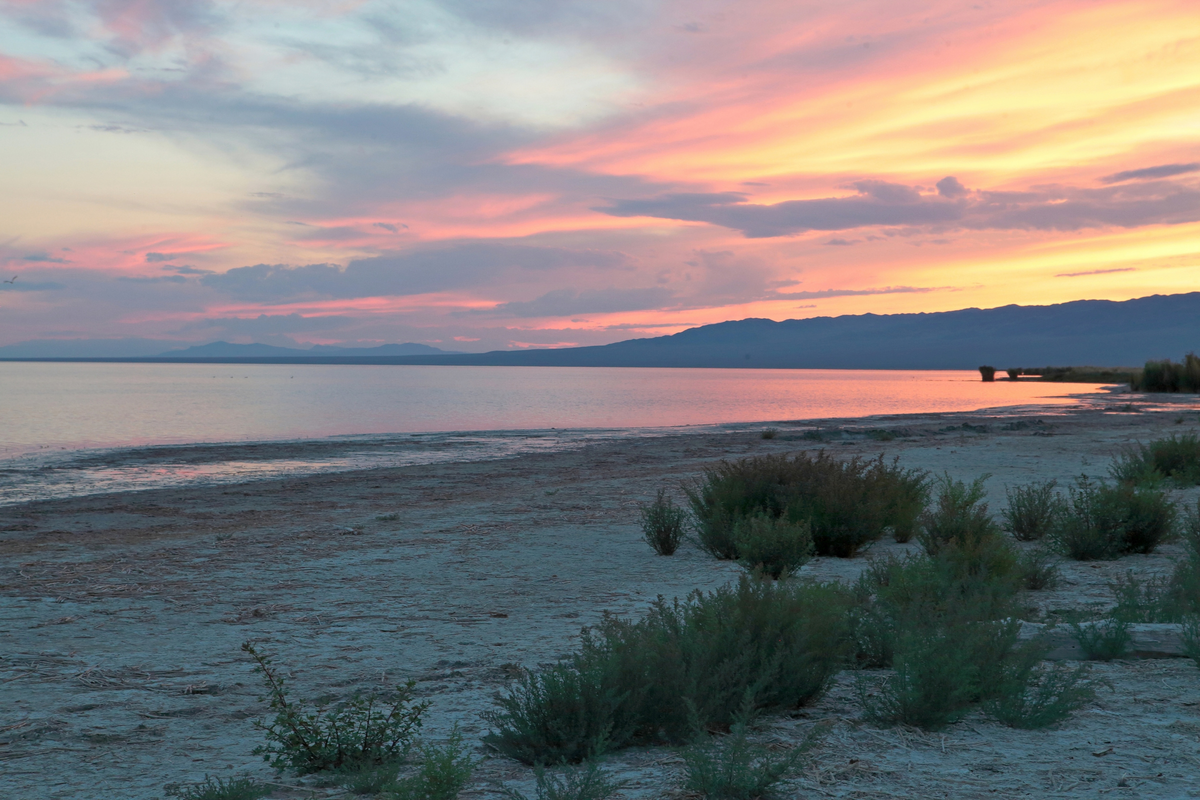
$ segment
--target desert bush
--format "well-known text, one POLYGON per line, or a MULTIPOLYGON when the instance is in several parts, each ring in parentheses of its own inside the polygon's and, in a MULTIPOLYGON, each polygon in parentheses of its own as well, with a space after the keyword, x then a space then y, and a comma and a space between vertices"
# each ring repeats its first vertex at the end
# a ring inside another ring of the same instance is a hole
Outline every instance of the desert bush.
POLYGON ((616 729, 616 721, 632 698, 621 694, 615 661, 593 647, 558 664, 522 676, 510 690, 496 701, 499 708, 483 715, 496 729, 485 738, 485 742, 504 755, 529 764, 550 764, 562 762, 577 762, 600 755, 612 746, 624 746, 632 735, 631 725, 616 729))
POLYGON ((739 519, 734 527, 733 534, 739 554, 739 562, 748 569, 776 579, 792 574, 810 560, 814 549, 810 526, 807 521, 795 522, 786 517, 773 518, 764 514, 755 514, 739 519))
POLYGON ((1156 392, 1200 392, 1200 359, 1193 353, 1188 353, 1181 364, 1167 360, 1147 361, 1141 373, 1131 380, 1131 386, 1135 391, 1156 392))
POLYGON ((1007 506, 1003 513, 1004 526, 1017 540, 1028 541, 1039 540, 1049 532, 1064 508, 1064 501, 1056 491, 1056 481, 1051 481, 1010 488, 1006 488, 1007 506))
POLYGON ((583 631, 581 651, 570 659, 523 678, 486 718, 497 729, 484 740, 504 754, 535 765, 582 760, 599 753, 598 741, 615 748, 640 743, 688 741, 696 725, 709 730, 728 730, 748 692, 756 711, 799 707, 820 697, 846 658, 849 592, 834 585, 791 584, 744 577, 735 585, 669 603, 660 598, 646 616, 636 622, 608 616, 597 627, 583 631))
POLYGON ((779 431, 777 428, 770 427, 762 430, 759 437, 764 440, 769 440, 777 438, 779 431))
MULTIPOLYGON (((580 766, 563 770, 560 775, 551 774, 541 767, 535 768, 535 800, 607 800, 619 791, 623 784, 609 779, 601 770, 597 761, 589 760, 580 766)), ((510 800, 530 800, 524 794, 510 787, 504 787, 503 795, 510 800)))
POLYGON ((400 779, 387 794, 393 800, 454 800, 469 781, 475 766, 464 744, 460 731, 455 726, 446 744, 440 746, 425 744, 420 747, 420 760, 412 774, 400 779))
POLYGON ((279 771, 290 768, 302 775, 321 771, 354 770, 373 765, 389 764, 403 759, 421 725, 428 703, 411 701, 415 680, 397 687, 390 698, 356 696, 349 701, 333 707, 317 704, 310 708, 292 702, 288 697, 283 678, 267 656, 261 653, 248 641, 241 647, 252 659, 268 690, 270 706, 275 715, 271 722, 257 724, 266 735, 267 744, 253 751, 279 771))
POLYGON ((1025 729, 1041 729, 1059 723, 1095 698, 1095 688, 1087 678, 1090 670, 1082 665, 1074 668, 1045 666, 1040 663, 1045 654, 1045 646, 1040 642, 1032 642, 1013 652, 1003 665, 994 691, 983 702, 984 711, 1003 724, 1011 727, 1025 729))
POLYGON ((1071 623, 1072 635, 1080 646, 1088 660, 1110 661, 1120 657, 1126 653, 1132 638, 1129 629, 1129 623, 1121 619, 1109 618, 1082 623, 1077 622, 1071 623))
POLYGON ((1194 432, 1152 441, 1147 445, 1139 444, 1123 452, 1113 463, 1110 473, 1118 482, 1132 484, 1152 484, 1164 479, 1169 479, 1179 485, 1188 486, 1200 484, 1200 439, 1194 432))
POLYGON ((1050 551, 1040 547, 1028 550, 1019 556, 1018 567, 1024 588, 1031 591, 1047 590, 1056 588, 1061 578, 1061 573, 1057 564, 1057 560, 1050 551))
POLYGON ((339 774, 341 786, 351 793, 357 795, 376 796, 395 789, 403 764, 399 759, 389 763, 378 765, 368 765, 340 770, 339 774))
POLYGON ((739 556, 732 529, 740 518, 759 514, 810 523, 816 554, 848 557, 883 536, 889 527, 898 539, 911 537, 927 493, 925 477, 919 471, 901 469, 896 460, 889 464, 882 459, 838 461, 823 451, 816 454, 771 455, 726 462, 706 471, 702 479, 687 489, 701 548, 719 558, 736 560, 739 556))
POLYGON ((984 484, 989 475, 981 476, 969 484, 956 480, 946 474, 936 480, 937 494, 934 505, 921 516, 922 528, 917 538, 929 555, 936 555, 943 547, 952 544, 969 546, 973 543, 996 537, 1000 530, 989 513, 987 504, 983 500, 986 495, 984 484))
POLYGON ((710 800, 758 800, 771 797, 780 782, 796 771, 804 754, 811 748, 815 737, 810 737, 801 745, 777 756, 766 746, 755 744, 749 740, 746 719, 740 719, 732 725, 729 734, 717 740, 703 738, 682 751, 685 767, 684 790, 710 800))
POLYGON ((202 782, 193 784, 169 784, 164 787, 166 797, 182 800, 258 800, 270 794, 273 789, 268 785, 248 777, 223 779, 206 775, 202 782))
POLYGON ((1050 538, 1062 553, 1077 560, 1115 559, 1126 552, 1149 553, 1173 534, 1177 513, 1175 505, 1161 489, 1146 485, 1108 485, 1094 483, 1082 476, 1070 490, 1070 502, 1055 524, 1050 538))
POLYGON ((686 515, 685 510, 675 505, 664 489, 659 489, 654 502, 641 508, 642 528, 644 538, 659 555, 670 556, 676 551, 683 538, 686 515))

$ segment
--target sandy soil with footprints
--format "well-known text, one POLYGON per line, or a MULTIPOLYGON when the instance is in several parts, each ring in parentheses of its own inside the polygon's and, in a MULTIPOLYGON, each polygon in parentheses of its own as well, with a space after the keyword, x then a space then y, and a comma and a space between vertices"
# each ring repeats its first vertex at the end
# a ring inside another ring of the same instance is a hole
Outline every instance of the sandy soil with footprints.
MULTIPOLYGON (((493 461, 378 470, 219 487, 145 491, 0 508, 0 798, 160 798, 167 783, 246 773, 278 783, 275 798, 338 797, 346 792, 275 774, 250 753, 263 739, 252 723, 266 715, 259 684, 239 646, 252 639, 286 669, 296 698, 377 690, 412 676, 432 706, 424 733, 437 740, 456 722, 476 745, 488 729, 480 716, 515 673, 571 652, 581 628, 605 613, 637 615, 655 598, 714 588, 736 578, 740 568, 712 560, 689 544, 672 558, 656 557, 641 539, 637 509, 662 485, 674 491, 717 459, 826 448, 838 455, 898 455, 904 465, 969 479, 986 472, 994 512, 1003 506, 1004 486, 1054 478, 1065 484, 1081 473, 1100 476, 1122 445, 1200 427, 1196 401, 1149 403, 1136 396, 1114 394, 1070 408, 778 424, 779 436, 767 441, 754 433, 692 434, 600 443, 577 450, 493 461), (820 428, 823 442, 803 436, 820 428)), ((763 736, 789 742, 823 720, 832 728, 786 796, 854 798, 1200 798, 1200 669, 1184 658, 1099 663, 1093 672, 1110 684, 1093 704, 1057 729, 1029 733, 973 716, 938 735, 865 723, 855 701, 855 675, 846 672, 818 706, 764 721, 763 736)), ((1033 596, 1043 613, 1111 602, 1108 582, 1130 569, 1144 575, 1169 572, 1177 544, 1150 555, 1097 564, 1064 563, 1061 588, 1033 596)), ((670 749, 634 749, 609 756, 605 767, 627 782, 622 794, 631 800, 675 793, 682 762, 670 749)), ((496 781, 528 788, 530 770, 479 748, 476 778, 464 797, 494 796, 496 781)), ((814 559, 802 574, 820 579, 853 579, 872 556, 907 548, 883 542, 860 559, 814 559)), ((1181 503, 1196 504, 1197 490, 1176 492, 1181 503)))

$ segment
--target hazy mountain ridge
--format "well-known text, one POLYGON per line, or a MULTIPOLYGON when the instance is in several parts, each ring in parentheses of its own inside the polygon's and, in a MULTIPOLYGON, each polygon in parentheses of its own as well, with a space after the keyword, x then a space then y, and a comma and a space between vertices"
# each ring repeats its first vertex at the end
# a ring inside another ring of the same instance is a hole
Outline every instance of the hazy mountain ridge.
POLYGON ((456 353, 414 343, 363 348, 316 346, 307 350, 261 345, 240 345, 218 342, 131 360, 170 361, 260 361, 267 362, 551 366, 906 369, 971 369, 986 363, 1000 368, 1060 365, 1137 366, 1152 358, 1179 358, 1188 351, 1200 351, 1200 292, 1152 296, 1125 301, 1085 300, 1042 306, 1019 306, 893 315, 866 314, 776 321, 754 318, 701 326, 666 336, 628 340, 601 346, 478 353, 456 353))

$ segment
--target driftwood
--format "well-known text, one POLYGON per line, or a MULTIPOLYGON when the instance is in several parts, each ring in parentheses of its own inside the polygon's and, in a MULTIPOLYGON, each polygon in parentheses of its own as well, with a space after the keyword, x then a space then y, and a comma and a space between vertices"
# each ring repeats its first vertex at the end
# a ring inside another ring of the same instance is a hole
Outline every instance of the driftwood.
MULTIPOLYGON (((1180 624, 1163 624, 1135 623, 1128 626, 1131 640, 1124 658, 1168 658, 1185 657, 1182 629, 1180 624)), ((1045 658, 1049 660, 1086 660, 1086 656, 1073 635, 1072 628, 1068 625, 1052 626, 1022 621, 1020 639, 1027 640, 1044 636, 1050 649, 1045 658)), ((1083 627, 1104 623, 1083 623, 1083 627)))

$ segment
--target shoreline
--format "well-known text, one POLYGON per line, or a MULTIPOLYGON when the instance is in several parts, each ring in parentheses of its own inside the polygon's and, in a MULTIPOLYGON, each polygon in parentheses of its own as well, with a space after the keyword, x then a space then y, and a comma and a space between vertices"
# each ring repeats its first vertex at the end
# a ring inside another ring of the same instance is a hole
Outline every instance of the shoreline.
MULTIPOLYGON (((288 670, 295 698, 378 690, 413 676, 419 697, 433 702, 425 733, 437 741, 457 722, 481 764, 465 800, 495 796, 488 780, 511 782, 528 792, 531 771, 478 747, 487 726, 479 716, 519 670, 557 659, 575 648, 580 630, 608 613, 636 617, 655 599, 721 587, 742 571, 686 545, 672 558, 655 557, 640 537, 637 509, 662 486, 678 497, 679 486, 722 458, 826 449, 839 457, 900 457, 902 465, 967 479, 986 473, 993 514, 1002 508, 1005 486, 1052 478, 1065 485, 1081 472, 1103 476, 1110 457, 1131 442, 1200 429, 1198 403, 1132 403, 1110 396, 1091 407, 1030 414, 959 412, 800 423, 762 440, 760 422, 743 431, 618 439, 495 460, 386 468, 221 486, 154 489, 0 507, 0 629, 8 648, 0 656, 0 688, 12 700, 0 708, 0 764, 7 796, 16 798, 161 797, 163 784, 247 773, 276 780, 251 751, 263 739, 252 723, 268 714, 259 684, 238 646, 251 639, 288 670)), ((1195 665, 1183 658, 1098 664, 1095 672, 1115 687, 1059 728, 1026 733, 973 718, 938 735, 872 728, 854 703, 856 675, 845 672, 822 702, 793 716, 764 719, 763 734, 787 743, 824 721, 832 731, 797 784, 802 794, 834 797, 889 796, 1040 796, 1079 799, 1131 779, 1155 797, 1200 791, 1194 751, 1200 736, 1200 686, 1195 665)), ((1064 562, 1062 587, 1030 596, 1040 613, 1113 602, 1108 584, 1130 570, 1143 577, 1166 573, 1178 544, 1149 555, 1092 563, 1064 562)), ((605 759, 605 769, 628 782, 624 798, 658 798, 671 788, 679 757, 666 748, 625 750, 605 759)), ((873 557, 912 549, 885 540, 854 559, 817 558, 800 572, 803 579, 852 581, 873 557)), ((287 776, 276 800, 347 796, 287 776)), ((1174 493, 1194 507, 1200 487, 1174 493)))

